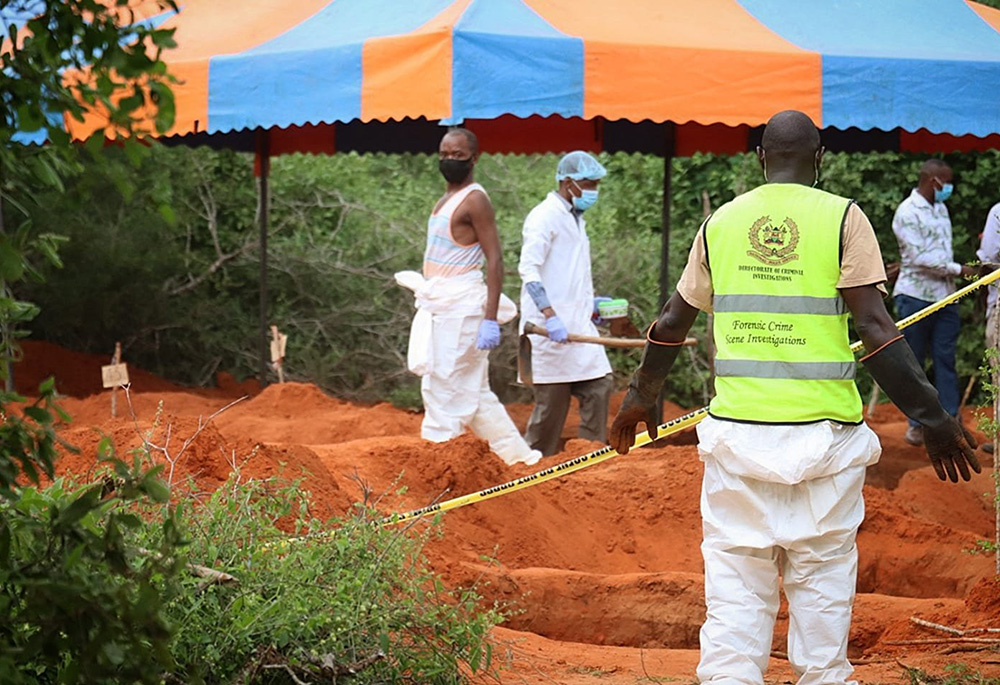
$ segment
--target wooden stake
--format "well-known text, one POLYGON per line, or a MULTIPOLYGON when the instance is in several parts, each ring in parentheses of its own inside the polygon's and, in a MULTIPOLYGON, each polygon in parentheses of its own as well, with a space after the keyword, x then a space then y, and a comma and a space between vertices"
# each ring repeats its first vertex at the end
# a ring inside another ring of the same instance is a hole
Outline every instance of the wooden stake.
POLYGON ((277 373, 279 383, 284 383, 283 365, 287 336, 280 333, 276 325, 271 325, 270 328, 272 337, 271 344, 271 356, 272 364, 277 373))
POLYGON ((978 372, 974 372, 970 377, 960 403, 959 410, 959 418, 967 404, 973 390, 976 382, 978 379, 978 372))
MULTIPOLYGON (((112 388, 111 401, 111 414, 113 418, 117 417, 117 385, 112 388)), ((115 349, 112 361, 113 365, 118 366, 121 362, 121 343, 116 341, 115 349)))

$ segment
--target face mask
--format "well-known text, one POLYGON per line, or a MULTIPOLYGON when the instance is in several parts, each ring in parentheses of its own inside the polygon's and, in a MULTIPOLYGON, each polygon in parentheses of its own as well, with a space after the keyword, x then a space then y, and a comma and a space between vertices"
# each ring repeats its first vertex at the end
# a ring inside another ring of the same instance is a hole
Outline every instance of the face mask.
POLYGON ((935 189, 934 194, 935 202, 944 202, 950 198, 953 190, 953 183, 942 184, 941 189, 935 189))
POLYGON ((572 201, 573 207, 579 211, 585 211, 593 206, 597 202, 599 191, 583 189, 574 181, 574 184, 581 193, 581 196, 572 196, 572 201))
POLYGON ((465 160, 453 159, 443 159, 439 160, 439 170, 447 182, 455 184, 459 183, 467 178, 471 172, 473 165, 473 160, 470 158, 465 160))

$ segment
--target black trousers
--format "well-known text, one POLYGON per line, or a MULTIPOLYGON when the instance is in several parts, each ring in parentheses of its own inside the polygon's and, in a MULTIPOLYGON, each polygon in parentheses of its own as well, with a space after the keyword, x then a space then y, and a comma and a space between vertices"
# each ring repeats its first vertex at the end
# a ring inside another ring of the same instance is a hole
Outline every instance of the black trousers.
POLYGON ((531 448, 540 450, 546 457, 559 452, 561 435, 572 397, 576 397, 580 406, 580 424, 578 434, 580 438, 603 443, 607 443, 607 428, 610 398, 613 390, 612 374, 603 377, 582 381, 564 383, 534 384, 534 394, 536 403, 529 420, 525 438, 531 448))

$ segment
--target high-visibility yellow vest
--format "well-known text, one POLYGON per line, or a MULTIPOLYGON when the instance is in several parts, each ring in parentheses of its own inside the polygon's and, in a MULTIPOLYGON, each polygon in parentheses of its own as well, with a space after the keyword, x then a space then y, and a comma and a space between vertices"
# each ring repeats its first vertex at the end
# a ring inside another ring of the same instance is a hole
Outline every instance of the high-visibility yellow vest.
POLYGON ((854 381, 855 359, 849 347, 848 312, 836 286, 840 277, 841 238, 842 228, 851 200, 798 184, 766 184, 727 203, 710 218, 704 229, 713 290, 716 392, 708 410, 717 418, 762 423, 806 423, 829 419, 845 423, 860 424, 862 403, 854 381))

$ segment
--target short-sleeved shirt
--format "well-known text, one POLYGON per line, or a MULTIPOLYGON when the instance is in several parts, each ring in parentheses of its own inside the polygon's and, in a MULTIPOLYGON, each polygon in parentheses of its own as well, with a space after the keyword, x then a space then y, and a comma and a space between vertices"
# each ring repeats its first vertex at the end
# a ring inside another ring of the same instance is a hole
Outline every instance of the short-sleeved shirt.
MULTIPOLYGON (((886 275, 879 246, 869 219, 857 205, 852 204, 845 216, 842 240, 841 272, 837 287, 841 289, 869 285, 875 285, 885 294, 886 275)), ((706 257, 704 234, 704 222, 698 232, 690 250, 687 264, 677 284, 677 292, 690 305, 708 313, 712 313, 713 289, 711 276, 706 257)))
MULTIPOLYGON (((977 252, 977 256, 983 263, 994 264, 1000 262, 1000 203, 996 203, 989 211, 982 235, 980 248, 977 252)), ((988 311, 992 311, 997 301, 997 286, 992 284, 989 288, 988 303, 988 311)))
POLYGON ((947 206, 942 202, 930 203, 917 189, 913 189, 909 196, 898 206, 893 219, 892 228, 899 245, 901 260, 900 272, 893 291, 893 295, 905 295, 927 302, 936 302, 956 291, 955 279, 961 272, 961 265, 954 261, 952 241, 952 226, 947 206))

